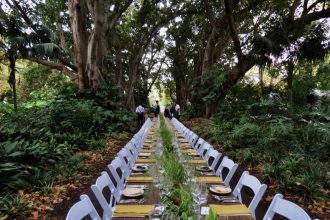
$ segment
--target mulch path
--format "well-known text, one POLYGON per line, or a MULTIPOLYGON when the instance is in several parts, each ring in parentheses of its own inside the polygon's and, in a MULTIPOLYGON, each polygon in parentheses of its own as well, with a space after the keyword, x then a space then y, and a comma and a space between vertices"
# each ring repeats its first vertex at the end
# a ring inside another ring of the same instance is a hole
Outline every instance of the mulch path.
POLYGON ((93 184, 102 171, 106 170, 108 164, 112 161, 123 146, 132 138, 133 134, 124 132, 118 134, 114 137, 112 137, 107 140, 107 145, 105 148, 97 150, 91 152, 87 152, 89 156, 83 163, 88 167, 87 171, 80 174, 78 180, 70 182, 62 182, 60 174, 56 180, 52 192, 48 195, 44 195, 40 192, 31 192, 21 191, 20 194, 26 199, 31 202, 34 206, 38 208, 38 211, 32 211, 29 220, 40 219, 50 219, 54 220, 61 219, 65 219, 66 216, 69 210, 76 202, 80 200, 80 195, 85 194, 89 194, 91 185, 93 184))
MULTIPOLYGON (((330 219, 330 212, 329 207, 320 207, 320 204, 315 201, 311 202, 305 202, 301 200, 301 199, 294 195, 288 194, 284 194, 285 198, 294 202, 306 210, 312 218, 314 218, 326 220, 330 219)), ((262 219, 268 208, 271 201, 273 197, 276 193, 276 185, 269 185, 262 200, 258 206, 256 211, 256 215, 257 219, 262 219)), ((253 175, 257 177, 261 177, 261 172, 258 167, 254 167, 250 165, 239 164, 239 166, 230 184, 233 189, 235 187, 242 173, 247 170, 253 175)), ((182 121, 183 124, 194 131, 196 127, 206 127, 212 123, 212 121, 207 119, 201 118, 196 118, 188 120, 182 121)), ((211 143, 215 149, 225 154, 224 148, 221 144, 217 143, 211 143)), ((279 216, 275 216, 277 217, 273 219, 283 219, 279 216)), ((327 201, 325 204, 330 205, 330 201, 327 201)), ((203 135, 200 136, 203 137, 203 135)))

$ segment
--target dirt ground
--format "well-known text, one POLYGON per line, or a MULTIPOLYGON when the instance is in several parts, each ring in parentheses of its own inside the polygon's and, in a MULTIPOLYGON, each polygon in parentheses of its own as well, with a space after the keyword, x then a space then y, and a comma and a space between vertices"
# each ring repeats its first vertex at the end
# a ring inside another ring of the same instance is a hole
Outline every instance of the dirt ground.
POLYGON ((38 211, 32 211, 29 220, 42 219, 61 220, 65 218, 69 210, 79 199, 80 195, 86 194, 90 191, 90 187, 95 181, 102 171, 107 170, 107 164, 109 164, 123 146, 132 138, 133 134, 123 132, 109 139, 108 139, 106 148, 99 150, 88 152, 88 158, 83 162, 88 168, 86 172, 80 174, 78 180, 66 182, 62 181, 60 174, 57 178, 50 194, 44 195, 40 192, 20 191, 21 196, 32 203, 36 207, 38 211))

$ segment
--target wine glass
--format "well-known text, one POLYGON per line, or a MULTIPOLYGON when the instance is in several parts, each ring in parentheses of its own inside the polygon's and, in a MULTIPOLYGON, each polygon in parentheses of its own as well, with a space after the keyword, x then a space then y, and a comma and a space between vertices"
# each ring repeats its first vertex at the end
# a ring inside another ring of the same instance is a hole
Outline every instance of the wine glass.
POLYGON ((198 197, 198 202, 200 205, 206 203, 207 201, 208 193, 208 189, 206 185, 207 184, 202 184, 200 185, 201 189, 201 192, 198 197))

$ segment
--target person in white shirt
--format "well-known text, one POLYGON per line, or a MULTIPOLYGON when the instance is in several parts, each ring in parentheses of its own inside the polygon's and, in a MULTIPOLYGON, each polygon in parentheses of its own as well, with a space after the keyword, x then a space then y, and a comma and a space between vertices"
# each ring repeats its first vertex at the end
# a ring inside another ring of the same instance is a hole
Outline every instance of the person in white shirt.
POLYGON ((143 106, 142 105, 138 105, 140 106, 137 106, 136 111, 138 119, 138 128, 142 127, 142 126, 144 122, 144 116, 145 110, 143 106))
POLYGON ((174 114, 176 119, 179 120, 180 118, 180 105, 177 103, 176 102, 175 109, 175 114, 174 114))

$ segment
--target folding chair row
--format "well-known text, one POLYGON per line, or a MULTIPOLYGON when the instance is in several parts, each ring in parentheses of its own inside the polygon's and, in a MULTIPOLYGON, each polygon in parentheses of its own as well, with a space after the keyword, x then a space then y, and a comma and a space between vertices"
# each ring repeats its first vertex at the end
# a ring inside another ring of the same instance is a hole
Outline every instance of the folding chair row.
MULTIPOLYGON (((237 163, 225 156, 221 159, 222 154, 216 150, 208 143, 204 139, 200 138, 193 132, 176 119, 174 117, 172 121, 175 128, 186 137, 186 138, 198 152, 200 156, 204 159, 213 170, 218 177, 222 178, 225 185, 228 186, 238 167, 237 163), (223 172, 227 168, 227 174, 225 178, 223 179, 223 172)), ((283 199, 283 195, 279 194, 276 194, 271 203, 263 219, 264 220, 271 220, 275 214, 281 215, 289 219, 295 220, 296 219, 307 220, 311 220, 307 213, 300 207, 294 203, 290 201, 283 199)), ((267 188, 267 184, 262 184, 257 178, 252 175, 250 175, 248 171, 244 171, 241 176, 236 186, 233 191, 233 195, 242 203, 242 196, 241 192, 243 187, 248 187, 253 191, 254 195, 251 201, 248 206, 255 219, 255 211, 267 188)))
POLYGON ((107 165, 108 171, 109 172, 103 171, 96 181, 91 187, 91 189, 101 207, 103 211, 102 218, 96 210, 93 204, 87 195, 82 195, 79 202, 72 206, 67 215, 66 220, 77 220, 82 219, 87 216, 94 220, 107 220, 112 219, 112 217, 115 205, 120 201, 121 193, 125 186, 127 178, 130 174, 147 133, 147 131, 151 126, 152 122, 149 118, 144 124, 138 133, 136 133, 130 141, 118 152, 117 157, 114 158, 111 163, 107 165), (104 193, 105 189, 108 193, 105 195, 104 193))

